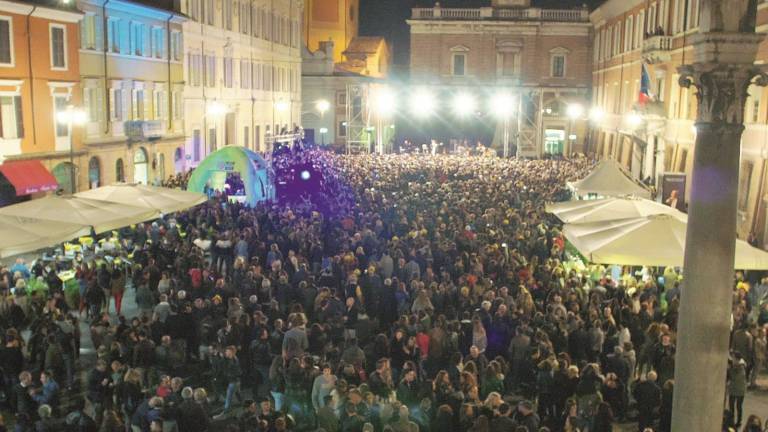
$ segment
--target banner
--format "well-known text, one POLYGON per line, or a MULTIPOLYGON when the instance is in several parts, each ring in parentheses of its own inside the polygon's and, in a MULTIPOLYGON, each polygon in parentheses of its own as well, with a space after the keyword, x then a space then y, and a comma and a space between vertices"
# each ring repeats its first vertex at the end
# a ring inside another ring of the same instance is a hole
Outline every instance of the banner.
POLYGON ((673 207, 681 211, 686 212, 687 208, 687 203, 685 202, 686 188, 686 173, 664 173, 662 176, 662 203, 671 207, 673 207))

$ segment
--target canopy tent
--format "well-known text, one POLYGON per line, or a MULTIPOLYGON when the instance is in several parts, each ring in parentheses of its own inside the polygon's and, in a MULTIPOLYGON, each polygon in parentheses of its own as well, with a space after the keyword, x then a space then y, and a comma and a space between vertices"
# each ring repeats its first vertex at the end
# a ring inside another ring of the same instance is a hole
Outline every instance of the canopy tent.
POLYGON ((43 220, 35 218, 15 216, 0 215, 0 258, 4 258, 33 251, 44 248, 82 236, 90 235, 90 227, 66 222, 43 220))
POLYGON ((48 196, 43 198, 33 200, 0 208, 0 215, 26 217, 33 216, 41 220, 59 222, 63 220, 70 223, 92 227, 97 234, 127 226, 133 224, 153 219, 160 215, 157 211, 140 207, 71 196, 48 196))
POLYGON ((596 200, 577 200, 546 205, 546 211, 553 214, 566 223, 585 223, 643 217, 659 214, 683 214, 671 207, 644 198, 628 197, 613 197, 596 200))
MULTIPOLYGON (((607 264, 661 266, 683 266, 687 217, 681 214, 661 214, 638 218, 565 225, 563 232, 566 238, 591 262, 607 264)), ((741 240, 736 240, 735 268, 745 270, 768 270, 768 253, 753 247, 741 240)))
POLYGON ((177 212, 193 207, 206 201, 207 197, 202 193, 183 191, 181 190, 135 184, 118 183, 113 185, 105 186, 78 193, 74 195, 81 198, 92 199, 140 207, 160 212, 166 214, 177 212))
POLYGON ((254 206, 259 202, 274 198, 274 189, 270 174, 271 169, 269 164, 258 154, 246 148, 237 146, 225 146, 206 157, 194 170, 189 180, 187 190, 197 192, 203 192, 207 189, 224 191, 228 174, 238 172, 245 188, 245 202, 250 206, 254 206))
POLYGON ((583 179, 573 182, 569 182, 568 185, 577 195, 596 194, 603 196, 625 196, 632 195, 644 198, 650 198, 651 194, 649 190, 633 180, 630 176, 627 175, 617 162, 610 160, 603 160, 583 179))

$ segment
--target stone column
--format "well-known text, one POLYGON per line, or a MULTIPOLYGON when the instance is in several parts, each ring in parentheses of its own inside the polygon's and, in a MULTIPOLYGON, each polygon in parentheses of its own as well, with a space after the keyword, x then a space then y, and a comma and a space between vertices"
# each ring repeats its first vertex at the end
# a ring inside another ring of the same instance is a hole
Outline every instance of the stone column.
POLYGON ((754 34, 754 24, 744 27, 744 19, 749 20, 748 12, 741 13, 742 20, 731 18, 740 10, 737 4, 755 4, 745 0, 702 1, 701 32, 693 37, 694 64, 679 67, 682 87, 695 87, 698 102, 697 129, 691 185, 684 266, 685 270, 678 327, 672 431, 716 432, 721 430, 729 343, 730 319, 732 303, 731 289, 734 265, 737 196, 741 137, 743 130, 743 108, 750 83, 765 85, 765 77, 753 63, 762 35, 754 34))

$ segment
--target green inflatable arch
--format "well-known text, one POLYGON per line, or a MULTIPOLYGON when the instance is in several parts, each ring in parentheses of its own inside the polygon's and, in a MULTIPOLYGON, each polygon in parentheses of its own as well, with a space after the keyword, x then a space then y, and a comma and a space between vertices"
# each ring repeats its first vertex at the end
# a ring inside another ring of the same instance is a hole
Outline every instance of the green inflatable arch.
POLYGON ((246 204, 253 206, 260 202, 273 199, 275 190, 270 173, 270 166, 260 155, 246 148, 237 146, 226 146, 208 155, 194 170, 188 183, 188 190, 203 193, 206 185, 215 190, 223 190, 227 173, 239 172, 245 186, 246 198, 246 204))

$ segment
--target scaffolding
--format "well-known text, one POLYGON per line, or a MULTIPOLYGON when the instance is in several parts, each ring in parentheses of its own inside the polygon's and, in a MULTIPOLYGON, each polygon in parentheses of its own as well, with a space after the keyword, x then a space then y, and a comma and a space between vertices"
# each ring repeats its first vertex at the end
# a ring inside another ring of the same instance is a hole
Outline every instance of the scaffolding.
POLYGON ((351 154, 366 153, 370 152, 371 135, 370 110, 368 101, 370 88, 369 84, 348 84, 346 91, 346 113, 347 153, 351 154))
POLYGON ((540 143, 542 135, 543 120, 541 113, 543 93, 538 89, 521 89, 519 100, 519 107, 517 115, 517 137, 516 141, 517 149, 517 156, 527 158, 535 158, 540 156, 540 143))

